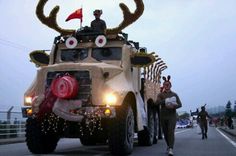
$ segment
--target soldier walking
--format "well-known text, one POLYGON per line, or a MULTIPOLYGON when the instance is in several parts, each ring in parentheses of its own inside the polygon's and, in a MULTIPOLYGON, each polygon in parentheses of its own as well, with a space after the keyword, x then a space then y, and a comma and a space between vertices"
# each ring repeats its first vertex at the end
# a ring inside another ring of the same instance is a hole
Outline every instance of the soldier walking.
POLYGON ((202 139, 207 139, 207 134, 208 128, 207 117, 211 119, 211 118, 208 113, 205 109, 205 106, 203 106, 202 105, 201 110, 198 114, 197 118, 199 122, 201 130, 202 135, 202 139))

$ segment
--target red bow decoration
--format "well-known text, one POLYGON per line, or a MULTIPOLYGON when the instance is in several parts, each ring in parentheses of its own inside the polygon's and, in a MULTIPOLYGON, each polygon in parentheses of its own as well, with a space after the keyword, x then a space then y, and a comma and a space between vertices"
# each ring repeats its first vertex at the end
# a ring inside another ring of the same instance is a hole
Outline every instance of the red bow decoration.
POLYGON ((57 98, 52 92, 50 88, 47 88, 45 92, 45 97, 43 101, 40 106, 40 109, 38 113, 39 118, 43 117, 46 113, 51 113, 55 102, 57 99, 57 98))

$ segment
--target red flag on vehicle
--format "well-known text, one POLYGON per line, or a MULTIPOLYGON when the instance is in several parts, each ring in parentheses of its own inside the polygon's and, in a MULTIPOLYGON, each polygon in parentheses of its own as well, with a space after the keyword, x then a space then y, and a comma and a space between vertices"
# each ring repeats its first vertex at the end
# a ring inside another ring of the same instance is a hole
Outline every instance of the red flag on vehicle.
POLYGON ((67 17, 66 21, 70 21, 69 20, 77 18, 81 20, 82 23, 82 20, 83 16, 82 9, 81 7, 80 9, 78 9, 67 17))

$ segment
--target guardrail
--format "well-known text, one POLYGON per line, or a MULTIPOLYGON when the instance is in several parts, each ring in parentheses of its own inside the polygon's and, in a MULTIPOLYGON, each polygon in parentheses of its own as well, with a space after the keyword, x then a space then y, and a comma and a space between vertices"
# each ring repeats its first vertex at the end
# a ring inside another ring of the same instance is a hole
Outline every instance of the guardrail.
POLYGON ((0 124, 0 139, 9 138, 21 137, 25 135, 25 122, 19 122, 21 123, 14 124, 10 124, 6 123, 0 124))
POLYGON ((25 122, 26 122, 24 118, 22 118, 22 116, 21 112, 10 112, 10 115, 9 112, 0 111, 0 139, 12 138, 23 137, 25 136, 25 122))

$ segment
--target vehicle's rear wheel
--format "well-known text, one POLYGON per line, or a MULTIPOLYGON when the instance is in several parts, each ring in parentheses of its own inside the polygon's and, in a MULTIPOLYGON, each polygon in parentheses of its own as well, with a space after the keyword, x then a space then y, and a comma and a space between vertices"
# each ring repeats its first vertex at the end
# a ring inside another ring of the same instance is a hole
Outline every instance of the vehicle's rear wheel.
POLYGON ((154 133, 153 144, 157 144, 159 137, 160 124, 158 110, 157 106, 154 106, 154 133))
POLYGON ((53 152, 55 149, 59 140, 59 138, 56 133, 47 132, 49 133, 42 132, 41 127, 41 122, 37 121, 37 120, 32 118, 28 118, 26 124, 26 141, 29 151, 35 154, 45 154, 53 152))
POLYGON ((116 114, 116 118, 111 120, 109 127, 108 139, 109 145, 110 150, 112 154, 119 155, 124 155, 129 154, 131 153, 133 149, 134 135, 134 116, 133 111, 130 105, 126 105, 126 104, 117 109, 116 114))
POLYGON ((138 132, 138 141, 139 145, 144 146, 151 146, 153 143, 154 139, 155 125, 154 127, 155 121, 155 119, 153 107, 150 104, 148 107, 148 124, 146 128, 145 126, 143 131, 138 132))

